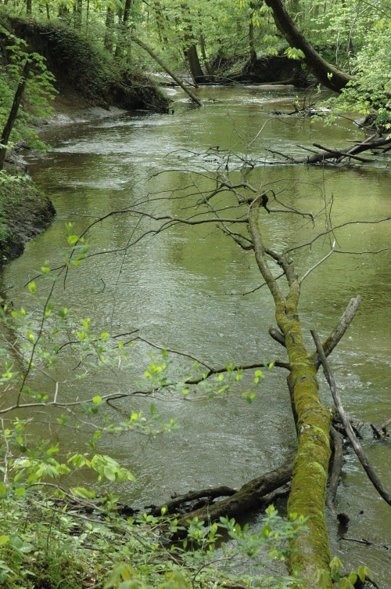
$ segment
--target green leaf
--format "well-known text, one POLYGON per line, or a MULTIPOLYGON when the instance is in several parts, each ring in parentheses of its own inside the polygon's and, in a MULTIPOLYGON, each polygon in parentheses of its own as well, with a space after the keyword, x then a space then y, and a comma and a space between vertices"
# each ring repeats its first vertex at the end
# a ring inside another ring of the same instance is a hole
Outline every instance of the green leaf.
POLYGON ((96 497, 96 493, 92 490, 84 487, 74 487, 70 489, 72 494, 78 497, 80 497, 86 499, 93 499, 96 497))
POLYGON ((357 574, 361 582, 364 582, 367 577, 369 577, 370 571, 368 567, 364 565, 361 565, 357 570, 357 574))
POLYGON ((19 487, 18 486, 15 490, 15 496, 19 498, 21 498, 25 496, 26 494, 26 488, 23 486, 19 487))
POLYGON ((46 274, 50 273, 51 269, 49 265, 48 261, 44 261, 46 262, 41 266, 41 272, 44 274, 46 274))
POLYGON ((9 543, 10 541, 10 536, 8 535, 0 535, 0 546, 3 546, 9 543))
POLYGON ((72 246, 76 244, 78 242, 79 238, 79 236, 74 234, 70 234, 69 236, 68 234, 67 241, 68 245, 72 246))
POLYGON ((37 290, 37 286, 35 282, 36 281, 30 281, 27 286, 28 290, 31 294, 35 294, 37 290))

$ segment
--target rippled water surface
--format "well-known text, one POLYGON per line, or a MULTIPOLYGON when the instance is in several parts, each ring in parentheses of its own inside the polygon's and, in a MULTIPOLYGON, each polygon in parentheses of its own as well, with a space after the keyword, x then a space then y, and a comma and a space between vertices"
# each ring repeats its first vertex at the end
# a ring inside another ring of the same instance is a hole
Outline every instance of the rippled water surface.
MULTIPOLYGON (((316 214, 315 228, 310 218, 287 214, 271 215, 265 218, 268 242, 278 248, 308 241, 325 226, 324 207, 331 204, 332 223, 378 220, 390 214, 390 163, 346 169, 267 165, 281 158, 273 152, 303 155, 302 145, 309 147, 315 142, 338 148, 361 135, 347 120, 333 127, 301 118, 273 114, 273 111, 290 111, 296 95, 262 92, 258 87, 241 88, 209 88, 200 93, 205 102, 203 109, 194 109, 176 92, 173 115, 115 115, 103 117, 100 111, 79 116, 79 121, 49 130, 48 136, 55 146, 45 159, 30 162, 33 179, 50 195, 59 214, 50 229, 27 246, 25 254, 6 268, 2 283, 16 305, 26 301, 21 287, 49 257, 52 267, 61 260, 66 247, 64 223, 71 221, 79 232, 95 219, 161 194, 172 196, 168 202, 156 201, 154 213, 184 216, 182 193, 206 189, 213 184, 209 177, 217 167, 225 166, 227 151, 231 152, 228 165, 235 180, 244 161, 254 168, 247 178, 256 186, 271 187, 285 205, 316 214)), ((124 333, 137 328, 142 336, 166 348, 181 349, 213 365, 283 359, 283 353, 266 332, 273 321, 271 298, 265 289, 256 290, 261 281, 251 253, 245 252, 214 226, 177 227, 124 249, 141 231, 136 217, 119 213, 98 224, 90 233, 91 251, 118 250, 91 258, 79 272, 71 271, 65 289, 57 289, 56 298, 83 316, 92 316, 98 329, 124 333)), ((173 493, 218 484, 237 486, 282 462, 293 451, 295 438, 284 374, 276 369, 268 372, 253 403, 248 405, 235 392, 225 400, 187 399, 171 393, 155 402, 164 419, 175 415, 179 427, 174 433, 149 439, 129 433, 105 439, 102 446, 137 474, 137 483, 124 491, 128 501, 161 502, 173 493)), ((351 296, 361 294, 363 299, 358 317, 330 359, 346 410, 362 421, 381 423, 390 416, 390 262, 388 250, 389 230, 387 223, 367 224, 348 225, 335 234, 337 248, 346 252, 379 252, 335 255, 309 275, 303 286, 302 317, 307 330, 314 326, 324 336, 333 328, 351 296)), ((334 538, 334 549, 352 564, 369 563, 387 588, 389 553, 382 545, 390 543, 391 511, 371 487, 353 455, 348 455, 338 496, 338 508, 352 518, 347 537, 368 539, 374 546, 334 538)), ((59 366, 57 378, 64 382, 61 392, 66 398, 127 391, 140 381, 147 362, 144 349, 136 349, 132 368, 95 371, 89 380, 73 380, 74 358, 59 366)), ((367 434, 363 443, 371 461, 386 486, 391 487, 389 441, 375 442, 367 434)), ((316 264, 327 251, 329 239, 325 236, 296 258, 301 273, 316 264)), ((73 430, 57 434, 69 448, 77 444, 73 430)), ((52 384, 37 374, 38 385, 51 391, 52 384)), ((134 407, 146 409, 146 401, 137 397, 134 407)))

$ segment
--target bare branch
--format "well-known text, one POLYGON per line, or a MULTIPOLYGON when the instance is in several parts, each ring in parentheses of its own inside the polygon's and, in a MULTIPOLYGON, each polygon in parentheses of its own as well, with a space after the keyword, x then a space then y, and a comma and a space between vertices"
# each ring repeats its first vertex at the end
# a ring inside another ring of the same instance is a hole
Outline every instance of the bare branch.
POLYGON ((313 245, 316 241, 323 237, 333 233, 337 230, 351 225, 370 224, 377 224, 389 221, 391 220, 391 216, 380 219, 370 220, 362 220, 348 221, 332 227, 321 232, 316 235, 313 239, 309 241, 290 248, 286 249, 284 253, 291 253, 305 247, 309 247, 313 245))
MULTIPOLYGON (((358 295, 350 300, 345 310, 340 319, 338 324, 323 343, 322 348, 326 357, 329 356, 342 338, 353 320, 358 310, 361 300, 361 296, 358 295)), ((314 358, 314 364, 317 371, 321 363, 321 361, 318 353, 315 353, 314 358)))
POLYGON ((314 340, 321 363, 322 364, 325 376, 330 388, 334 402, 343 424, 348 437, 356 454, 368 477, 379 494, 390 506, 391 504, 391 494, 386 491, 378 477, 369 463, 368 459, 363 450, 353 430, 349 420, 346 414, 337 390, 335 379, 328 363, 318 334, 313 330, 311 330, 311 334, 314 340))
POLYGON ((341 433, 339 432, 332 426, 331 429, 331 435, 333 446, 332 467, 329 475, 326 504, 333 513, 335 510, 335 500, 343 463, 343 438, 341 433))
POLYGON ((305 272, 303 276, 299 279, 300 284, 307 278, 310 273, 311 273, 322 264, 334 253, 335 241, 333 241, 333 243, 329 252, 316 263, 305 272))
POLYGON ((284 347, 285 347, 285 338, 283 334, 276 328, 272 327, 269 328, 269 333, 272 338, 279 343, 284 347))

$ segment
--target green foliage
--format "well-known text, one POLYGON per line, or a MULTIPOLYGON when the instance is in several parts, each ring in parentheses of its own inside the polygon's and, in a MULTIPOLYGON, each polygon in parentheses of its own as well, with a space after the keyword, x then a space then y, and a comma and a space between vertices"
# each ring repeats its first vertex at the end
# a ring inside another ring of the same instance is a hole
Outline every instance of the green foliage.
POLYGON ((373 115, 372 120, 373 125, 388 132, 391 128, 391 54, 389 50, 389 41, 391 33, 391 22, 381 18, 372 30, 368 32, 365 44, 358 53, 354 63, 354 72, 356 79, 345 88, 342 94, 335 102, 337 110, 353 110, 366 116, 373 115))
POLYGON ((32 62, 32 68, 26 84, 21 107, 19 109, 17 119, 12 131, 8 147, 12 147, 15 143, 23 141, 35 148, 43 148, 44 144, 39 140, 37 131, 33 124, 39 119, 46 117, 51 113, 50 104, 55 95, 54 80, 53 76, 47 69, 44 58, 40 54, 30 52, 25 42, 13 34, 2 24, 0 20, 0 132, 4 127, 9 115, 16 89, 19 83, 26 60, 32 62))
MULTIPOLYGON (((211 588, 234 580, 249 586, 279 589, 290 587, 299 580, 288 577, 276 577, 265 571, 274 560, 284 560, 289 550, 289 540, 304 526, 302 521, 288 522, 281 518, 273 508, 269 508, 259 531, 255 533, 246 526, 242 527, 231 519, 222 518, 219 523, 207 525, 197 520, 191 521, 188 530, 178 527, 178 520, 147 515, 126 519, 117 515, 117 500, 115 496, 102 497, 98 500, 80 488, 73 501, 61 488, 52 484, 43 491, 37 488, 38 480, 0 483, 0 584, 10 589, 63 586, 72 589, 88 586, 92 581, 95 586, 120 589, 135 587, 140 589, 211 588), (255 568, 251 578, 237 572, 238 563, 255 568), (171 544, 170 537, 180 530, 185 535, 183 544, 171 544), (219 547, 222 534, 228 534, 232 541, 219 547)), ((93 466, 95 458, 89 461, 83 456, 75 456, 67 463, 73 466, 93 466)), ((53 470, 42 471, 42 475, 51 479, 62 474, 57 464, 53 470)), ((47 458, 36 463, 52 465, 56 449, 49 449, 47 458)), ((7 446, 11 445, 10 432, 2 431, 7 446)), ((98 457, 99 472, 103 463, 107 466, 106 457, 98 457)))
MULTIPOLYGON (((344 571, 343 563, 341 561, 338 557, 335 557, 331 560, 330 565, 331 579, 336 589, 355 589, 359 583, 360 588, 365 581, 370 575, 370 570, 364 565, 359 566, 357 569, 352 571, 348 574, 344 571)), ((319 571, 318 576, 318 583, 319 589, 325 587, 329 587, 330 575, 328 571, 319 571)))
MULTIPOLYGON (((55 380, 55 368, 65 350, 72 349, 78 366, 73 378, 88 378, 89 373, 97 368, 125 366, 131 359, 134 342, 119 341, 107 331, 95 328, 91 317, 78 317, 66 304, 54 302, 53 294, 59 283, 62 287, 70 272, 82 272, 82 261, 89 255, 89 245, 85 237, 77 233, 73 224, 67 224, 65 238, 69 251, 64 263, 54 269, 46 260, 26 286, 26 300, 31 302, 17 308, 4 302, 2 319, 12 337, 12 347, 2 349, 0 356, 0 377, 5 399, 10 399, 10 406, 1 408, 0 497, 0 583, 12 589, 19 587, 62 586, 74 589, 92 581, 110 588, 137 587, 141 588, 214 587, 217 579, 225 580, 239 577, 232 566, 234 560, 255 559, 256 573, 251 581, 272 588, 290 587, 293 579, 265 576, 264 566, 270 560, 285 560, 292 534, 303 524, 299 520, 286 522, 270 508, 260 531, 256 532, 229 519, 207 525, 194 519, 186 530, 180 527, 177 519, 144 515, 130 521, 117 517, 117 499, 113 494, 98 497, 98 483, 132 484, 134 477, 129 470, 98 449, 102 436, 132 430, 151 435, 170 430, 176 425, 173 420, 163 424, 153 402, 147 415, 130 405, 127 419, 114 418, 107 413, 106 397, 95 390, 92 395, 78 393, 81 400, 62 400, 62 384, 55 380), (56 442, 35 436, 34 417, 11 419, 11 409, 27 409, 29 416, 33 407, 52 407, 58 410, 57 424, 59 428, 70 423, 66 409, 71 408, 72 428, 87 427, 93 430, 86 447, 67 454, 56 442), (34 389, 34 374, 41 370, 52 376, 53 392, 34 389), (180 531, 185 537, 182 546, 170 546, 170 537, 180 531), (230 545, 219 547, 223 533, 231 538, 230 545), (72 485, 76 475, 81 484, 72 485), (82 512, 85 505, 93 515, 82 512)), ((152 354, 143 375, 152 394, 156 391, 181 389, 174 377, 178 369, 167 350, 152 354)), ((211 378, 210 393, 218 396, 241 384, 244 372, 231 364, 211 378)), ((265 374, 256 368, 249 379, 254 387, 259 385, 265 374)), ((193 369, 199 373, 200 365, 192 362, 193 369)), ((200 374, 200 384, 209 376, 200 374)))

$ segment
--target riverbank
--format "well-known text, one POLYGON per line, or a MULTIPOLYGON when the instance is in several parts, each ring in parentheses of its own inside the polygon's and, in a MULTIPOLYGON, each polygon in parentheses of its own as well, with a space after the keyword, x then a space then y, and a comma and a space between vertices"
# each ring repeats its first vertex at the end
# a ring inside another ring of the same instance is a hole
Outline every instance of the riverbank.
MULTIPOLYGON (((149 78, 133 69, 117 67, 110 56, 97 48, 92 41, 71 28, 62 24, 11 17, 3 13, 0 16, 0 43, 4 44, 3 55, 4 63, 0 71, 14 64, 15 57, 6 46, 16 37, 27 52, 37 53, 44 58, 48 71, 54 76, 53 83, 57 96, 53 106, 53 114, 35 120, 38 129, 43 126, 71 123, 73 115, 77 118, 80 113, 89 113, 93 109, 103 110, 111 117, 111 107, 131 112, 138 110, 156 112, 167 112, 170 101, 149 78)), ((26 162, 12 151, 6 155, 6 168, 0 175, 0 267, 23 252, 26 242, 44 230, 55 216, 55 209, 50 200, 38 190, 29 176, 26 162)), ((29 144, 29 139, 24 139, 22 114, 21 131, 18 118, 16 124, 18 135, 15 141, 29 144)), ((0 119, 0 128, 5 122, 12 103, 4 106, 4 121, 0 119)), ((27 86, 25 93, 29 103, 32 89, 27 86)), ((48 100, 48 96, 35 96, 33 100, 48 100)), ((26 110, 30 117, 37 116, 28 106, 26 110)), ((15 91, 11 85, 9 90, 11 94, 15 91)), ((32 127, 29 121, 27 128, 32 127)))
POLYGON ((19 256, 23 253, 25 245, 28 241, 43 231, 49 226, 55 215, 55 209, 49 198, 40 192, 28 176, 14 176, 8 175, 6 182, 2 176, 0 182, 0 268, 4 266, 7 262, 19 256))

